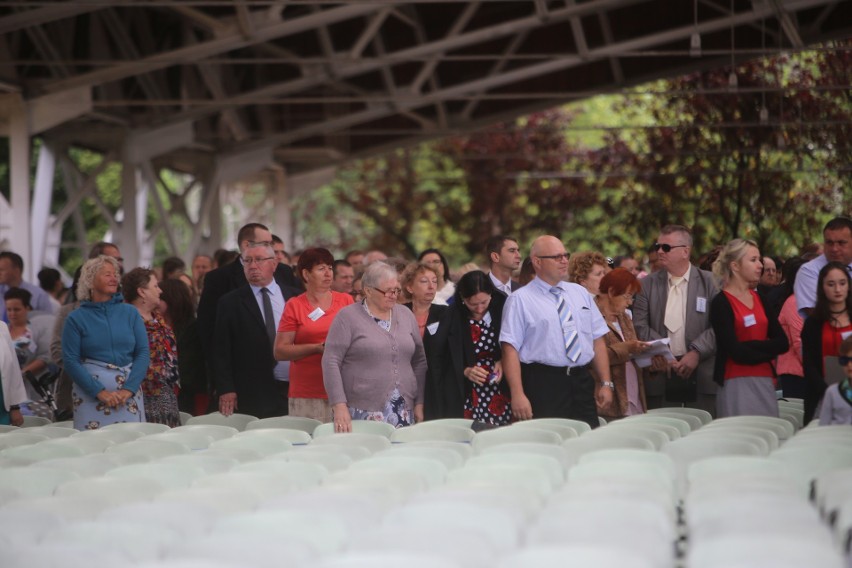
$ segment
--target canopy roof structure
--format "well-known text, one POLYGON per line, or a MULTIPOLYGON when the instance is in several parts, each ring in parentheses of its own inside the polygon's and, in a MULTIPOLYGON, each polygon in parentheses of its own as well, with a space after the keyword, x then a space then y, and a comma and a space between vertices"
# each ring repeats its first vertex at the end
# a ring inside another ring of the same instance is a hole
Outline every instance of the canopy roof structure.
MULTIPOLYGON (((427 139, 456 134, 577 99, 699 69, 848 36, 852 27, 852 2, 835 0, 349 0, 7 0, 0 5, 0 134, 13 139, 11 163, 19 169, 26 156, 17 156, 14 141, 38 134, 56 148, 75 146, 91 149, 146 170, 166 167, 206 179, 205 187, 270 170, 284 171, 291 181, 345 161, 427 139)), ((19 190, 16 209, 23 206, 23 190, 19 190)), ((11 230, 23 239, 23 228, 11 230)))

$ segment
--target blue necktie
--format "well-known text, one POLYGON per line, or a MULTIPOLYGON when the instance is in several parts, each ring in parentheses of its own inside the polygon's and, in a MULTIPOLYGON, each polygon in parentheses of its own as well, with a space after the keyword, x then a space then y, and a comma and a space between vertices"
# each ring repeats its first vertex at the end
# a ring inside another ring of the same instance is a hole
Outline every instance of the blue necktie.
POLYGON ((554 286, 549 291, 555 295, 558 301, 557 311, 562 329, 566 355, 571 362, 576 363, 581 353, 578 334, 575 325, 566 325, 567 322, 573 322, 573 317, 570 309, 562 295, 560 288, 554 286))

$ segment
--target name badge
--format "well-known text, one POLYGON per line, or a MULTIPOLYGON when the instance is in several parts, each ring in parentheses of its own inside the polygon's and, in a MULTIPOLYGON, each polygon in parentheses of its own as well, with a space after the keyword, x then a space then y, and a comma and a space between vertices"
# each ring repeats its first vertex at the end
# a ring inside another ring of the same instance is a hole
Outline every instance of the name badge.
POLYGON ((842 332, 841 335, 841 339, 844 340, 851 336, 852 336, 852 331, 848 331, 846 332, 842 332))
POLYGON ((704 313, 706 312, 707 304, 707 299, 704 297, 697 297, 696 302, 696 311, 700 313, 704 313))
POLYGON ((431 324, 426 326, 426 328, 428 331, 430 335, 434 335, 437 332, 439 325, 440 322, 435 322, 431 324))
POLYGON ((743 319, 744 326, 747 328, 756 325, 756 318, 754 314, 748 314, 750 315, 746 315, 743 319))
POLYGON ((322 309, 318 307, 308 315, 308 318, 312 321, 316 321, 324 315, 325 315, 325 313, 322 309))

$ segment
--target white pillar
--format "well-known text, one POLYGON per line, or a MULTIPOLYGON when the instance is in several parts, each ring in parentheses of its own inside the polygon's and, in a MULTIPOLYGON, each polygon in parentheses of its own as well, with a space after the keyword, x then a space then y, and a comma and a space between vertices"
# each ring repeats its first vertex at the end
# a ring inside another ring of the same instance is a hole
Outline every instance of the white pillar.
POLYGON ((114 240, 119 247, 124 258, 124 265, 127 270, 139 266, 140 256, 140 250, 142 243, 140 232, 138 211, 137 186, 138 179, 136 166, 129 158, 126 147, 122 157, 122 186, 121 190, 122 198, 122 203, 120 225, 114 240))
POLYGON ((56 162, 55 152, 47 142, 43 141, 39 153, 33 197, 31 221, 31 251, 33 270, 36 274, 46 263, 46 254, 48 231, 51 225, 50 220, 50 213, 53 191, 53 184, 56 162))
POLYGON ((282 169, 277 169, 272 172, 270 183, 274 206, 272 232, 281 237, 284 242, 285 248, 288 252, 296 250, 293 240, 294 236, 293 232, 292 215, 291 207, 286 175, 282 169))

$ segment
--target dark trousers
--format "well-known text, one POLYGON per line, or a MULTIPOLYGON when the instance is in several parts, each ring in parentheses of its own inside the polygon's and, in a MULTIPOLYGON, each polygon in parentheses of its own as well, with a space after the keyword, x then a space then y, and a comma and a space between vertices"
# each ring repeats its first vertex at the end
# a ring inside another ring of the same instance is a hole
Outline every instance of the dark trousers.
POLYGON ((575 370, 569 377, 565 367, 554 367, 536 363, 529 364, 521 363, 521 369, 524 392, 531 404, 534 418, 566 418, 584 421, 594 428, 599 426, 595 397, 594 379, 588 369, 575 370))
POLYGON ((277 381, 276 382, 281 400, 282 405, 281 410, 282 414, 279 415, 283 416, 288 415, 289 409, 289 381, 277 381))
POLYGON ((805 399, 808 395, 808 386, 804 377, 790 374, 780 374, 778 379, 785 398, 798 398, 805 399))

